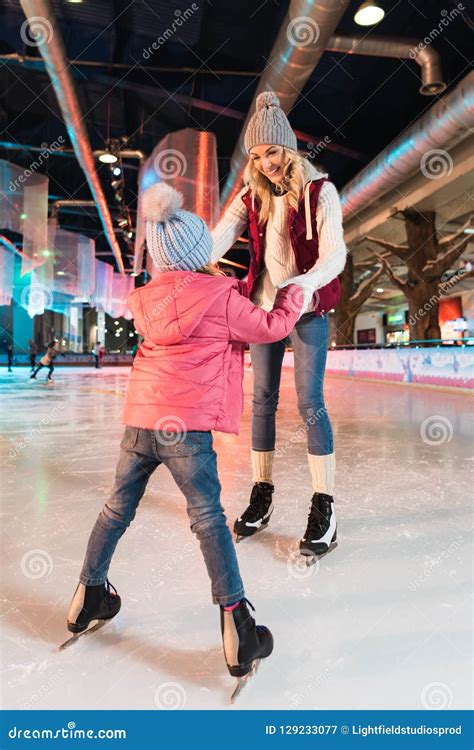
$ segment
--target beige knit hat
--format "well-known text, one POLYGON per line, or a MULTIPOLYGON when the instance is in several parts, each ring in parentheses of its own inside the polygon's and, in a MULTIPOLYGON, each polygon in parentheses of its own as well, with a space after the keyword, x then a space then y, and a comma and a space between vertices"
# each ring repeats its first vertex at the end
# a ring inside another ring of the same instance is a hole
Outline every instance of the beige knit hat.
POLYGON ((245 149, 249 153, 251 148, 255 146, 264 144, 279 145, 297 150, 297 139, 295 134, 291 127, 287 118, 280 106, 279 98, 271 91, 265 91, 258 95, 256 101, 256 111, 249 121, 246 131, 244 141, 245 149))

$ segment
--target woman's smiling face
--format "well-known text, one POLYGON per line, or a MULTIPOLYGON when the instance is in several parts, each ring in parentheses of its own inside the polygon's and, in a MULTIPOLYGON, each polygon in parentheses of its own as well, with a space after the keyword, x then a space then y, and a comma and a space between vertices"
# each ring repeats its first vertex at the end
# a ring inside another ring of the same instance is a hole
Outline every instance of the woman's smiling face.
POLYGON ((253 147, 250 151, 250 157, 255 167, 273 183, 279 183, 283 179, 284 173, 284 147, 277 145, 272 145, 265 144, 253 147))

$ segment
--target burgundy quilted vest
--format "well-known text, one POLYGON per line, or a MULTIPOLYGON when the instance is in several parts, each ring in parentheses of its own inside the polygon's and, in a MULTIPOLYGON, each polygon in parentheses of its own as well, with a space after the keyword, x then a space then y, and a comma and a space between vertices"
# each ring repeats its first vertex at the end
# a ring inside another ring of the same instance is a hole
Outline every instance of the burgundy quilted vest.
MULTIPOLYGON (((299 274, 304 274, 313 267, 319 256, 319 243, 317 229, 316 213, 320 190, 326 178, 321 178, 311 182, 310 189, 310 210, 313 239, 306 240, 306 223, 304 205, 304 195, 301 199, 297 210, 289 208, 289 229, 291 245, 294 253, 299 274)), ((241 197, 248 210, 248 223, 250 264, 247 282, 248 296, 251 298, 257 282, 264 269, 264 251, 265 223, 259 223, 259 204, 256 198, 252 207, 252 194, 250 189, 241 197)), ((340 297, 340 284, 339 279, 335 278, 325 286, 317 290, 313 298, 316 314, 321 316, 335 307, 340 297)))

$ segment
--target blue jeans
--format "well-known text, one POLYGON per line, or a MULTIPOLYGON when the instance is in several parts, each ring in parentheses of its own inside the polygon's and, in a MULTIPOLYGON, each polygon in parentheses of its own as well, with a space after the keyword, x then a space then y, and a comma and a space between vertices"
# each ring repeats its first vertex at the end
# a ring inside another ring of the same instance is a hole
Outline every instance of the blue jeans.
MULTIPOLYGON (((329 333, 328 317, 307 314, 300 318, 290 336, 294 354, 294 373, 299 412, 303 419, 307 437, 308 453, 316 455, 327 455, 334 451, 332 429, 324 400, 323 389, 329 333)), ((274 451, 276 438, 275 419, 279 397, 282 363, 285 350, 285 340, 269 344, 251 345, 251 358, 254 376, 252 434, 252 449, 258 451, 274 451)))
POLYGON ((98 517, 89 539, 86 555, 79 580, 86 585, 102 584, 106 579, 110 563, 118 541, 134 518, 140 501, 143 496, 149 479, 156 468, 162 463, 167 467, 187 500, 187 510, 192 530, 198 539, 211 582, 213 603, 225 606, 235 603, 245 596, 234 547, 220 500, 221 487, 218 476, 212 434, 206 431, 193 431, 175 434, 126 426, 123 438, 113 491, 98 517))

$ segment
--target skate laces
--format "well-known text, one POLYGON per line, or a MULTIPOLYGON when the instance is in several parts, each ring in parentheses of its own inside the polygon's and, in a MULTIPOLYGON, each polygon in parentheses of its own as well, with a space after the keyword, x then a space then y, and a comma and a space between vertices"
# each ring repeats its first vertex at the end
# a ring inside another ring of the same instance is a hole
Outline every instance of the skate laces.
POLYGON ((308 517, 307 532, 316 531, 322 529, 322 525, 323 517, 319 508, 319 498, 316 493, 313 497, 311 506, 310 511, 308 517))
MULTIPOLYGON (((261 625, 255 625, 256 631, 258 634, 262 634, 266 633, 269 629, 265 626, 261 625)), ((255 608, 250 601, 246 598, 245 597, 242 601, 246 602, 249 606, 251 610, 255 612, 255 608)), ((253 622, 253 618, 251 618, 253 622)))
POLYGON ((105 598, 110 609, 112 605, 112 601, 114 597, 118 596, 118 593, 115 587, 111 584, 109 580, 107 578, 105 585, 105 598), (113 591, 110 590, 113 589, 113 591))
POLYGON ((253 522, 258 520, 264 516, 267 512, 272 500, 272 494, 273 490, 266 487, 262 487, 260 483, 256 483, 252 490, 249 507, 246 510, 242 516, 242 520, 253 522))
POLYGON ((323 509, 320 508, 320 504, 321 493, 316 493, 313 495, 311 508, 308 517, 308 530, 320 530, 324 533, 329 528, 330 504, 323 501, 323 509))

